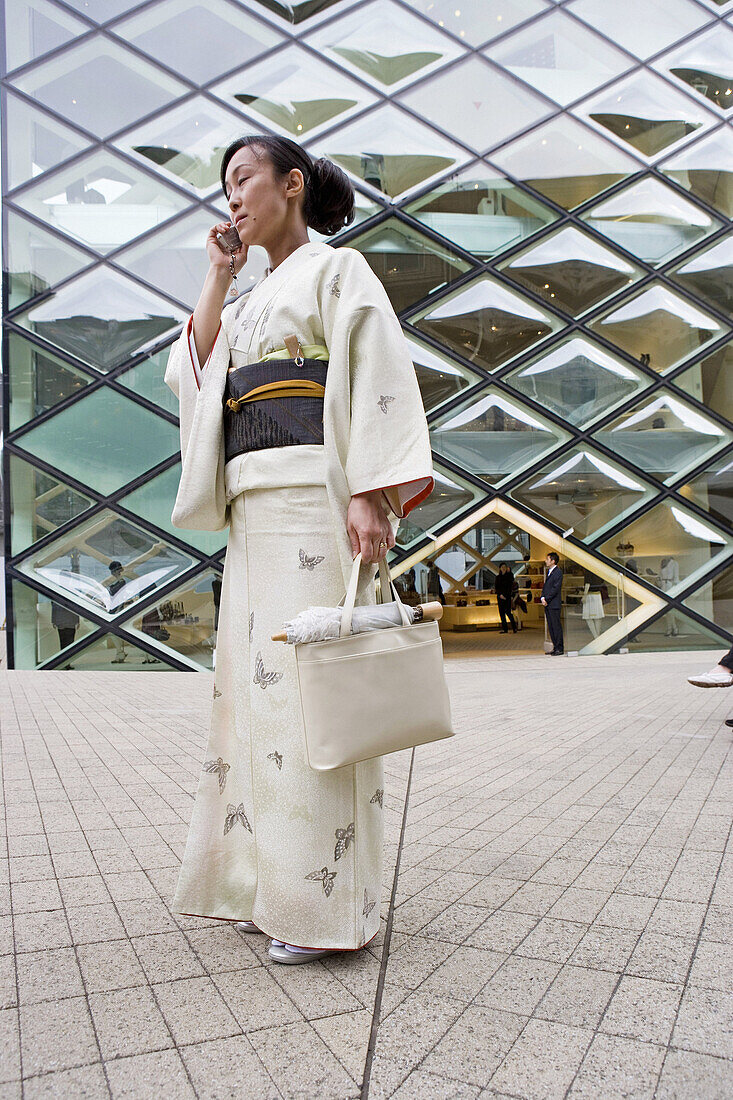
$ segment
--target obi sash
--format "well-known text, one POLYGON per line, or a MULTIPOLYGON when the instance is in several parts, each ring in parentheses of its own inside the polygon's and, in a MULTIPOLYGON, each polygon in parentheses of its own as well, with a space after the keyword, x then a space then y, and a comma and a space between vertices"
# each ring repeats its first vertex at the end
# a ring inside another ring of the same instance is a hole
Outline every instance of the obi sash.
POLYGON ((323 399, 328 363, 327 359, 299 357, 286 359, 270 357, 255 363, 229 368, 224 396, 224 427, 225 461, 250 451, 307 444, 323 444, 323 399))

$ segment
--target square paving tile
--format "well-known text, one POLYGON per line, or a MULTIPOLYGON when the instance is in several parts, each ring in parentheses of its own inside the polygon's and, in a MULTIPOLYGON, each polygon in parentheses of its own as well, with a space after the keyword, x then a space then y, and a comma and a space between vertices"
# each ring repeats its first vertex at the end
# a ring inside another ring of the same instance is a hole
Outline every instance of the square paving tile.
POLYGON ((171 1047, 175 1045, 150 989, 145 986, 89 995, 89 1002, 103 1057, 107 1059, 128 1056, 171 1047))
POLYGON ((52 1001, 20 1007, 20 1027, 24 1074, 29 1076, 42 1073, 51 1072, 98 1061, 100 1056, 86 1000, 82 997, 74 997, 56 1001, 52 1001))
POLYGON ((593 1031, 547 1021, 530 1020, 504 1061, 491 1079, 491 1086, 497 1090, 538 1100, 560 1100, 565 1094, 593 1038, 593 1031))

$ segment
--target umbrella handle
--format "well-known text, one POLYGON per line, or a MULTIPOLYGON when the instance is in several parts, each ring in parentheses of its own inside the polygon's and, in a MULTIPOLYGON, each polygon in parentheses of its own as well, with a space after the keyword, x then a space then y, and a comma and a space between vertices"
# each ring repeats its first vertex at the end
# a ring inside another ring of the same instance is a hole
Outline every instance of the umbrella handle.
MULTIPOLYGON (((422 617, 421 621, 426 621, 431 620, 435 621, 440 620, 443 614, 443 606, 437 601, 418 606, 422 609, 422 617)), ((271 636, 271 641, 287 642, 287 636, 286 632, 281 632, 271 636)))

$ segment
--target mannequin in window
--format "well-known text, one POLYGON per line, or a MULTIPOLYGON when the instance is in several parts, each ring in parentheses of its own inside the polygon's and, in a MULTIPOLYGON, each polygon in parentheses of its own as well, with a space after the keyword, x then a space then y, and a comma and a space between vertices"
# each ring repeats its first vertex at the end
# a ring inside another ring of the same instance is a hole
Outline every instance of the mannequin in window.
MULTIPOLYGON (((662 591, 669 592, 679 584, 680 578, 679 565, 674 557, 666 557, 661 560, 659 575, 659 584, 662 591)), ((677 614, 674 609, 670 609, 665 616, 666 626, 665 637, 678 636, 679 632, 677 614)))

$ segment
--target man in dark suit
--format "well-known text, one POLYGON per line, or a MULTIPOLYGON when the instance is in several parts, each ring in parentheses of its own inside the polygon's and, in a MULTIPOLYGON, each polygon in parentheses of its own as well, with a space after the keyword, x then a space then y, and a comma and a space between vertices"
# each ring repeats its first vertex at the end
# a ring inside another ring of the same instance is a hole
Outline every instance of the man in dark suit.
POLYGON ((541 595, 541 602, 544 606, 548 629, 553 646, 552 655, 561 655, 564 651, 564 644, 561 617, 561 594, 563 575, 562 571, 559 567, 559 555, 555 552, 549 552, 545 560, 548 571, 544 583, 541 595))

